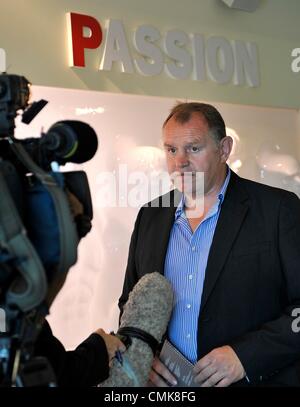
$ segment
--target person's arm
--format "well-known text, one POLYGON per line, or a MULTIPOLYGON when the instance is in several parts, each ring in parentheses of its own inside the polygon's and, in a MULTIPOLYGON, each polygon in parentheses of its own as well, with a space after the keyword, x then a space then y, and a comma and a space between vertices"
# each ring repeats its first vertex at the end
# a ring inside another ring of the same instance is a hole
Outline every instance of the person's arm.
POLYGON ((287 307, 283 310, 280 317, 263 325, 259 330, 251 332, 229 344, 234 350, 242 364, 250 381, 256 382, 265 378, 271 376, 279 370, 295 362, 300 359, 300 334, 293 331, 292 326, 294 318, 292 314, 293 309, 300 308, 300 200, 295 194, 289 193, 285 193, 281 201, 278 225, 278 247, 281 263, 283 277, 282 282, 285 286, 286 293, 289 303, 287 307))
POLYGON ((130 243, 129 250, 128 258, 123 287, 122 293, 119 299, 118 305, 120 310, 120 317, 122 314, 123 308, 128 299, 129 294, 132 290, 134 286, 138 281, 139 277, 138 276, 136 264, 135 260, 136 256, 136 249, 137 241, 139 233, 139 227, 144 208, 141 208, 138 214, 135 224, 130 243))
POLYGON ((124 350, 125 348, 121 341, 116 337, 107 334, 101 329, 92 334, 73 351, 66 351, 63 345, 58 339, 54 337, 51 328, 46 320, 45 323, 37 340, 35 348, 35 356, 45 356, 53 368, 56 375, 58 386, 94 386, 106 379, 109 374, 109 363, 116 350, 124 350))

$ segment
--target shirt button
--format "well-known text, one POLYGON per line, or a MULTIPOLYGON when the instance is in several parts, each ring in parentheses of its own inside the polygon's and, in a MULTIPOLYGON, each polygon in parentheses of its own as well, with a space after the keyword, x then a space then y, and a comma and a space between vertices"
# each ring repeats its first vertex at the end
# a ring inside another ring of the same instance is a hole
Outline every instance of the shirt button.
POLYGON ((188 278, 190 279, 188 280, 192 280, 193 279, 193 275, 191 273, 188 278))
POLYGON ((196 251, 194 250, 196 249, 194 245, 192 248, 192 251, 196 251))
POLYGON ((188 339, 190 339, 191 335, 189 334, 187 334, 186 337, 188 339))
POLYGON ((190 309, 191 308, 191 304, 187 304, 187 308, 190 309))

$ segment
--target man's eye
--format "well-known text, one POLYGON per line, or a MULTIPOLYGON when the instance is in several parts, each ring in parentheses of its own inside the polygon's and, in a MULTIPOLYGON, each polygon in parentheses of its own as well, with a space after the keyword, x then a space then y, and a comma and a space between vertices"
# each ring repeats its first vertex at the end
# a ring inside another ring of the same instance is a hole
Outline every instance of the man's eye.
POLYGON ((167 151, 172 154, 175 154, 176 150, 175 148, 168 148, 167 151))
POLYGON ((199 152, 200 151, 200 147, 196 146, 193 146, 188 149, 193 153, 199 152))

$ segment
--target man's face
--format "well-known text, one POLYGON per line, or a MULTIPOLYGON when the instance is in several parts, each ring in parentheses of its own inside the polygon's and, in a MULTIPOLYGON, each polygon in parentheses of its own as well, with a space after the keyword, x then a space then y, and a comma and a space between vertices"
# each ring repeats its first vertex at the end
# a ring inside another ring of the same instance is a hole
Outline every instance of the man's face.
POLYGON ((188 122, 182 124, 176 121, 173 117, 168 121, 163 130, 163 140, 167 163, 168 171, 174 181, 175 186, 180 190, 188 195, 203 192, 203 186, 201 180, 201 176, 196 180, 196 173, 204 173, 204 193, 206 194, 214 190, 214 187, 219 186, 219 181, 224 177, 225 171, 225 163, 230 153, 232 141, 229 136, 217 143, 210 133, 205 119, 199 115, 194 113, 188 122), (193 175, 187 179, 183 175, 190 171, 193 175), (173 176, 175 172, 175 180, 173 176))

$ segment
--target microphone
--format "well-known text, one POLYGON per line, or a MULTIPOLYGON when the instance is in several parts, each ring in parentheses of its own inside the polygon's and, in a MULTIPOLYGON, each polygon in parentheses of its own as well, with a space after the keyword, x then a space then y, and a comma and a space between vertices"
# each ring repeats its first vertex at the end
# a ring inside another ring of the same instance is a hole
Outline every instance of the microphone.
POLYGON ((60 164, 65 164, 66 162, 83 163, 91 159, 96 153, 98 146, 98 141, 97 134, 91 126, 84 122, 73 120, 65 120, 57 122, 50 127, 47 133, 43 134, 40 140, 40 144, 51 157, 53 161, 57 161, 60 164))
POLYGON ((147 384, 153 360, 160 342, 167 329, 167 327, 172 311, 173 293, 170 282, 158 272, 153 272, 142 277, 134 287, 125 305, 117 334, 127 347, 127 350, 118 358, 113 358, 109 378, 98 385, 101 387, 143 387, 147 384))

